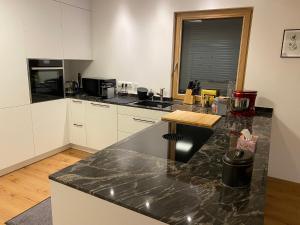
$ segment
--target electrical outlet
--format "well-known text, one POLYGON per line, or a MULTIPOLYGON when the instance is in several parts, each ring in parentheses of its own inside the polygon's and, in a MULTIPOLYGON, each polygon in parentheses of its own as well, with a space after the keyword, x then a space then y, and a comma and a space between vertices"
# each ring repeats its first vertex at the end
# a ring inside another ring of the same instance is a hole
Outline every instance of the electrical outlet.
POLYGON ((138 85, 137 83, 126 81, 117 81, 117 87, 118 91, 121 91, 122 87, 122 84, 124 88, 126 84, 127 87, 127 92, 132 94, 136 94, 136 92, 138 85))

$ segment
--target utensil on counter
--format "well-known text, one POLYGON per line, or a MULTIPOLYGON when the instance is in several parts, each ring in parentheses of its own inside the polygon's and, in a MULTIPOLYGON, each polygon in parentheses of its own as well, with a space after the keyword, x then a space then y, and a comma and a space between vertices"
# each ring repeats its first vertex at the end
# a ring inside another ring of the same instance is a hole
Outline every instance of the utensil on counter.
POLYGON ((200 93, 200 81, 199 83, 196 79, 193 86, 193 90, 192 94, 195 95, 199 95, 200 93))
POLYGON ((193 89, 194 87, 194 81, 189 81, 189 83, 187 89, 193 89))
POLYGON ((222 181, 225 185, 232 187, 247 187, 250 185, 252 176, 254 158, 254 154, 250 151, 246 150, 241 150, 237 149, 235 150, 229 151, 224 155, 222 160, 223 164, 222 181))

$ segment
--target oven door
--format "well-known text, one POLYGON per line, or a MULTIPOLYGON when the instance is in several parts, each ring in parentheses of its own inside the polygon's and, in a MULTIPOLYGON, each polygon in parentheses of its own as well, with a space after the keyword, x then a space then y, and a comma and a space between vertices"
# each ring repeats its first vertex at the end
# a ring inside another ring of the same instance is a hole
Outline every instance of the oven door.
POLYGON ((63 68, 45 67, 32 67, 30 71, 31 97, 32 103, 58 99, 64 98, 64 89, 63 72, 63 68))

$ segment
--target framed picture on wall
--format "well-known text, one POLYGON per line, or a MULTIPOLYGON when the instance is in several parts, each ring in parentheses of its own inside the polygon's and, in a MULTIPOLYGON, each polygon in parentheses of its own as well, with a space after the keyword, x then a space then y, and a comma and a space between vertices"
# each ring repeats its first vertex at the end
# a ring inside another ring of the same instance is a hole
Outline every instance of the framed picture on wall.
POLYGON ((300 29, 285 29, 284 31, 282 44, 281 55, 282 58, 300 58, 300 29))

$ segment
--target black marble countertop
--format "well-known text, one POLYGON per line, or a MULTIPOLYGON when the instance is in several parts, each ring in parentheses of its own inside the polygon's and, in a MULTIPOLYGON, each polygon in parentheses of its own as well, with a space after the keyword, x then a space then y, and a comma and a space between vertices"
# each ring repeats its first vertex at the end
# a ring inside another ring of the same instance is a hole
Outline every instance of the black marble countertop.
MULTIPOLYGON (((161 122, 126 139, 94 154, 90 157, 64 169, 50 176, 50 179, 129 209, 172 225, 195 224, 229 224, 262 225, 264 221, 264 210, 269 153, 272 112, 258 110, 257 115, 253 117, 237 117, 231 116, 223 117, 214 128, 214 133, 210 138, 193 156, 186 164, 142 153, 123 147, 137 135, 145 134, 167 122, 161 122), (221 183, 222 169, 222 157, 227 150, 235 149, 237 138, 237 133, 246 127, 255 135, 259 136, 255 158, 252 182, 249 188, 239 189, 227 187, 221 183)), ((155 142, 152 148, 156 148, 155 142)))
MULTIPOLYGON (((75 95, 67 96, 67 98, 71 98, 76 99, 89 101, 100 102, 110 104, 114 104, 132 107, 149 109, 154 110, 169 112, 175 111, 176 110, 197 111, 201 111, 206 112, 207 110, 203 108, 202 108, 198 105, 187 105, 182 103, 182 101, 173 101, 167 98, 163 101, 167 103, 172 103, 172 105, 164 108, 148 107, 134 104, 134 102, 138 102, 139 100, 136 95, 121 96, 117 96, 113 98, 107 99, 105 99, 98 97, 91 96, 83 94, 77 94, 79 95, 75 95)), ((157 101, 160 99, 154 99, 157 101)))

